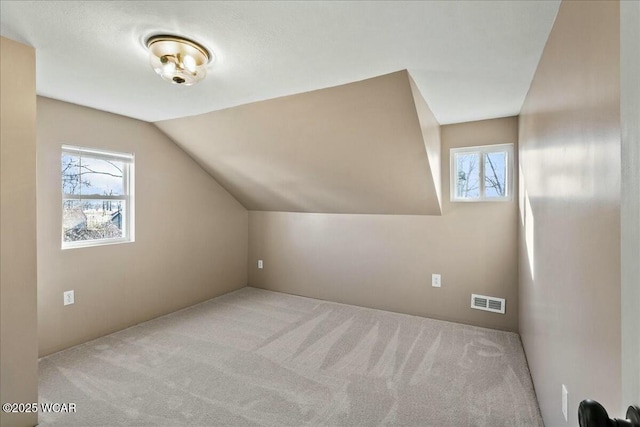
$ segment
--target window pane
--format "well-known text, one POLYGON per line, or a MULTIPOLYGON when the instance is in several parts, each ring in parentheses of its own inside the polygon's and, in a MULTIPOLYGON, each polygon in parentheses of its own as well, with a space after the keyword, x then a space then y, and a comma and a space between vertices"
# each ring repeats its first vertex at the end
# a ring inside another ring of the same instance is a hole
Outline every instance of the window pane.
POLYGON ((82 190, 81 194, 88 195, 110 195, 115 196, 124 194, 123 175, 124 166, 122 162, 82 156, 80 159, 80 166, 82 185, 82 190))
POLYGON ((506 197, 507 156, 507 152, 484 153, 485 197, 492 198, 506 197))
POLYGON ((480 157, 478 153, 459 153, 455 155, 456 157, 456 198, 478 198, 480 194, 479 167, 479 161, 480 157))
POLYGON ((70 194, 80 194, 80 174, 79 170, 80 160, 79 156, 63 153, 62 156, 61 166, 62 180, 62 187, 63 193, 70 194))
POLYGON ((67 194, 82 195, 111 195, 115 196, 124 195, 124 186, 123 173, 125 165, 121 162, 64 153, 62 155, 62 185, 63 193, 67 194))
POLYGON ((63 200, 63 238, 64 242, 92 240, 115 238, 123 237, 123 227, 124 219, 125 201, 117 200, 63 200))

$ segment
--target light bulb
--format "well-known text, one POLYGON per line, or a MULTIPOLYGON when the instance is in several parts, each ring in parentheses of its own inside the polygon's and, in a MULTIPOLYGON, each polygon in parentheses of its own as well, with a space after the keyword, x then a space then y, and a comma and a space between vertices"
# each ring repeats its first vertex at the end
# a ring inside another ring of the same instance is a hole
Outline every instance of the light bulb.
POLYGON ((191 56, 189 55, 185 55, 182 61, 185 69, 191 73, 195 73, 196 71, 196 67, 197 67, 195 59, 191 56))
POLYGON ((174 62, 170 61, 165 63, 164 63, 161 68, 161 74, 171 74, 175 72, 176 68, 176 66, 174 62))
POLYGON ((213 57, 204 47, 192 41, 174 36, 155 36, 148 39, 147 44, 150 55, 150 63, 152 67, 163 79, 172 83, 188 86, 196 83, 202 80, 206 75, 206 67, 213 57))

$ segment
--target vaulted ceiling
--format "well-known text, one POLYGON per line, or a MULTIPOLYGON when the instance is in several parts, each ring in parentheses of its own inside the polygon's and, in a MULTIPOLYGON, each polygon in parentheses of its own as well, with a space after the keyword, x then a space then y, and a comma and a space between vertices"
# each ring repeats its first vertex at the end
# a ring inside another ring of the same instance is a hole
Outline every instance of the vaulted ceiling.
POLYGON ((440 214, 440 137, 438 124, 405 70, 388 75, 336 87, 260 102, 195 116, 158 122, 157 126, 195 158, 213 177, 250 210, 305 212, 389 214, 440 214))
POLYGON ((37 94, 149 121, 155 121, 204 113, 257 101, 334 86, 407 69, 441 124, 517 115, 520 109, 559 6, 559 1, 329 1, 248 1, 226 2, 201 1, 0 1, 1 35, 36 47, 37 60, 37 94), (148 35, 158 33, 175 33, 193 37, 214 51, 219 59, 209 67, 209 77, 197 87, 181 87, 168 85, 154 74, 149 65, 143 42, 148 35))
POLYGON ((354 1, 246 1, 226 2, 204 1, 4 1, 0 2, 1 35, 36 47, 37 94, 155 123, 248 209, 303 212, 390 214, 441 214, 440 160, 440 124, 444 124, 518 115, 559 7, 559 1, 354 1), (150 35, 168 33, 195 38, 215 53, 217 60, 208 67, 208 78, 194 87, 167 84, 152 72, 144 42, 150 35))

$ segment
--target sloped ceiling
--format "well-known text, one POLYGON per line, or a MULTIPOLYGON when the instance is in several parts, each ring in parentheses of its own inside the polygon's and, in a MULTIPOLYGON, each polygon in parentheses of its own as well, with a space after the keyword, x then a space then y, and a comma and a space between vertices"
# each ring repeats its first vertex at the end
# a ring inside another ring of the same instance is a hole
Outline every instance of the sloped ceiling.
POLYGON ((37 58, 37 93, 41 95, 153 122, 204 113, 263 100, 339 85, 405 69, 409 70, 440 123, 444 124, 518 115, 559 6, 559 0, 536 1, 121 1, 19 1, 1 0, 0 5, 0 29, 2 35, 35 47, 37 58), (208 77, 197 86, 189 88, 166 84, 151 71, 143 41, 149 34, 172 33, 191 37, 203 43, 217 54, 218 60, 210 66, 208 77))
POLYGON ((179 144, 248 209, 303 212, 406 214, 440 214, 440 124, 508 116, 518 114, 556 14, 560 1, 517 1, 443 2, 381 1, 343 2, 316 1, 294 2, 212 1, 190 2, 140 1, 119 2, 69 1, 30 2, 4 0, 0 2, 0 34, 36 47, 37 94, 153 122, 179 144), (192 88, 168 85, 150 70, 144 39, 160 32, 194 37, 215 52, 218 60, 209 67, 207 79, 192 88), (375 78, 370 77, 408 68, 415 81, 404 71, 375 78))
POLYGON ((335 87, 255 103, 190 117, 162 121, 154 123, 194 158, 249 210, 330 213, 402 214, 440 214, 440 126, 406 70, 383 76, 335 87))

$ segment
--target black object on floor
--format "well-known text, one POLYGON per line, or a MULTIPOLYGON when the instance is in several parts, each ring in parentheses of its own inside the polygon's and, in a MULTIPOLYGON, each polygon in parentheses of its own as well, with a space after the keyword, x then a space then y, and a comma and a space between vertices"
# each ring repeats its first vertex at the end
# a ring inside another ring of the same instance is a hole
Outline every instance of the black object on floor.
POLYGON ((579 423, 580 427, 640 427, 640 407, 636 406, 629 406, 627 411, 625 420, 617 419, 611 419, 606 410, 601 404, 596 401, 587 399, 582 401, 579 406, 578 415, 579 423))

